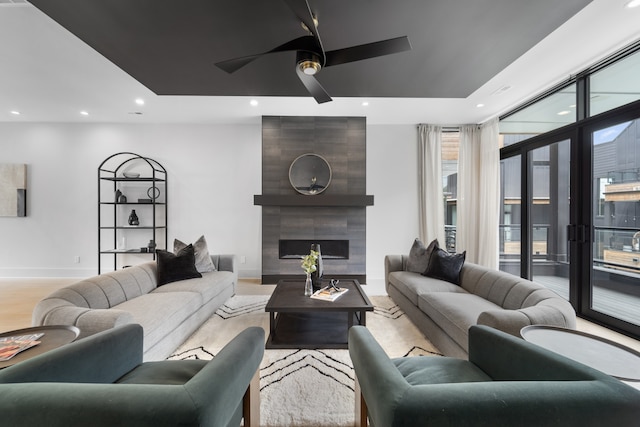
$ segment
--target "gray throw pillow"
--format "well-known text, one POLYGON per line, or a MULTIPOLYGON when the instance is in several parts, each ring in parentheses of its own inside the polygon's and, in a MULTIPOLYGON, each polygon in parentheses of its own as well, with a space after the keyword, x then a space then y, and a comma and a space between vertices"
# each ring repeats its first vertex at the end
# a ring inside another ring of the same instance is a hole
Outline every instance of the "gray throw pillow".
POLYGON ((426 247, 420 239, 416 238, 410 250, 406 268, 407 271, 423 274, 427 270, 430 261, 431 255, 436 248, 439 248, 439 244, 437 239, 435 239, 426 247))
MULTIPOLYGON (((193 245, 195 253, 195 265, 198 272, 203 273, 207 272, 216 271, 216 268, 210 256, 208 249, 206 240, 204 236, 201 236, 193 245)), ((174 239, 174 253, 178 254, 177 253, 188 245, 177 239, 174 239)))

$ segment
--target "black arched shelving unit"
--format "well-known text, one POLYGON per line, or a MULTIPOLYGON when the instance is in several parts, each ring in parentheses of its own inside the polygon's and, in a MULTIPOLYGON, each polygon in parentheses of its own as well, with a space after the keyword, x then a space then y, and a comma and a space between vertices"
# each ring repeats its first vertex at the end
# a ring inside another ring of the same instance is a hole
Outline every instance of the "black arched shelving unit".
POLYGON ((105 266, 109 265, 109 269, 116 270, 145 257, 155 258, 157 249, 166 249, 168 240, 167 213, 167 174, 165 169, 158 161, 130 152, 120 152, 110 156, 103 161, 98 168, 98 275, 107 270, 105 266), (138 218, 138 224, 130 224, 129 219, 133 210, 138 218))

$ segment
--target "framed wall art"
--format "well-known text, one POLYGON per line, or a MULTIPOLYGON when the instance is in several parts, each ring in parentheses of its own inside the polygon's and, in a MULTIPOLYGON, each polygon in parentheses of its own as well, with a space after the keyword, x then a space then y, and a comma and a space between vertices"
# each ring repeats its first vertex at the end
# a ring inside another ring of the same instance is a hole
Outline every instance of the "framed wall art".
POLYGON ((26 217, 27 213, 27 164, 6 164, 0 163, 0 217, 26 217))

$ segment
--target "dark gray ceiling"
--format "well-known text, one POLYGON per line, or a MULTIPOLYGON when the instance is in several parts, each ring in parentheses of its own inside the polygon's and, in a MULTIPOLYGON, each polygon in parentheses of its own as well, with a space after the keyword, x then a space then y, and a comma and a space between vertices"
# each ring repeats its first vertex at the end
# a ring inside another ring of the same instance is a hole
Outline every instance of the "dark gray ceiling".
MULTIPOLYGON (((314 0, 308 0, 319 21, 319 30, 325 49, 330 50, 406 35, 413 46, 411 51, 323 69, 316 77, 332 97, 394 97, 465 98, 592 1, 590 0, 314 0)), ((34 5, 158 95, 261 96, 309 96, 295 74, 295 53, 285 52, 262 57, 231 75, 215 67, 215 62, 270 50, 278 45, 305 34, 296 17, 283 0, 184 0, 180 1, 146 0, 29 0, 34 5)))

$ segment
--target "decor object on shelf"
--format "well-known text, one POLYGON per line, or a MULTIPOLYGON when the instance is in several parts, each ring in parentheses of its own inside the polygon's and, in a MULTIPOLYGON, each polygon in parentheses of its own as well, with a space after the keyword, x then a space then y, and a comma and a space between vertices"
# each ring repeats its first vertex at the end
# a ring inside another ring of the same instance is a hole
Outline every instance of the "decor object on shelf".
POLYGON ((115 193, 115 197, 114 202, 119 203, 120 201, 121 195, 122 197, 122 191, 121 193, 120 189, 116 189, 115 193))
POLYGON ((119 325, 130 323, 140 323, 144 328, 144 360, 161 360, 167 357, 214 313, 218 308, 234 294, 238 279, 235 255, 210 255, 217 271, 202 274, 201 278, 176 281, 159 286, 158 263, 153 261, 87 278, 56 290, 37 303, 33 311, 33 325, 69 325, 78 327, 81 332, 79 338, 83 338, 119 325))
POLYGON ((130 172, 123 172, 123 176, 126 178, 133 179, 139 178, 140 177, 140 173, 130 172))
POLYGON ((160 190, 158 187, 154 186, 150 187, 149 187, 147 191, 147 196, 148 196, 150 200, 157 200, 160 196, 160 190))
POLYGON ((312 287, 314 292, 319 290, 322 288, 323 262, 321 252, 320 243, 312 243, 311 246, 311 251, 315 251, 317 254, 316 263, 315 261, 316 269, 311 273, 312 287))
POLYGON ((135 209, 133 209, 130 214, 128 220, 128 224, 132 226, 138 226, 139 224, 139 219, 136 213, 135 209))
POLYGON ((433 427, 470 425, 517 426, 533 427, 544 426, 636 426, 640 417, 640 391, 608 375, 533 344, 490 327, 474 325, 468 331, 469 360, 446 357, 428 357, 390 358, 367 328, 355 326, 349 330, 349 351, 356 377, 355 426, 366 426, 368 417, 372 425, 404 427, 429 425, 433 427))
POLYGON ((154 240, 152 238, 147 245, 148 251, 149 252, 154 252, 156 249, 156 244, 154 240))
POLYGON ((219 351, 214 360, 166 360, 149 363, 143 363, 144 330, 140 325, 130 323, 66 345, 0 371, 0 410, 3 426, 67 426, 120 427, 195 426, 259 426, 260 397, 259 393, 260 381, 258 370, 264 355, 264 330, 259 327, 246 328, 232 339, 219 351))
POLYGON ((291 164, 289 170, 289 179, 291 184, 296 191, 305 195, 316 195, 321 193, 327 189, 331 181, 332 175, 331 167, 325 158, 317 154, 311 153, 307 153, 296 158, 291 164))
POLYGON ((305 287, 305 296, 312 296, 313 290, 311 275, 317 268, 316 262, 319 254, 315 250, 311 250, 309 254, 303 257, 301 264, 303 270, 306 274, 305 287))
POLYGON ((27 164, 0 164, 0 217, 26 217, 27 197, 26 199, 27 185, 27 164))

